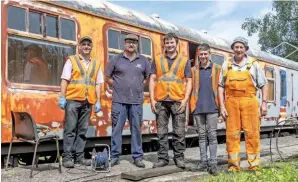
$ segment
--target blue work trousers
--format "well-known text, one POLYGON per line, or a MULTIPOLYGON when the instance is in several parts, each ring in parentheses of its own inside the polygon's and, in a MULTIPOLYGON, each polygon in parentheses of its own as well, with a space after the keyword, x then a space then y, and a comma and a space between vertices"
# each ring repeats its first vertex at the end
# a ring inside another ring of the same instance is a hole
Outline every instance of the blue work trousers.
POLYGON ((132 156, 134 160, 142 160, 143 158, 142 139, 142 134, 141 127, 143 119, 143 108, 142 104, 129 104, 119 103, 113 102, 112 105, 111 117, 112 121, 112 126, 111 149, 111 158, 113 159, 118 158, 121 153, 122 149, 122 133, 127 117, 130 123, 131 139, 131 146, 132 156))

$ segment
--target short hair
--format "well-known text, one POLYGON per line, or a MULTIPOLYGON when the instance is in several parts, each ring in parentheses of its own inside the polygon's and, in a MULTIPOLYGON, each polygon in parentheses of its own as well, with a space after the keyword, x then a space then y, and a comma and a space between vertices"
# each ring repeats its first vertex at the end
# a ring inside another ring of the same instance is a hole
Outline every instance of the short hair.
POLYGON ((209 44, 205 43, 203 43, 199 45, 198 48, 200 51, 206 51, 210 52, 210 48, 209 44))
POLYGON ((167 33, 164 37, 163 41, 166 42, 164 41, 170 39, 174 38, 177 44, 179 39, 178 37, 175 33, 169 32, 171 33, 167 33))

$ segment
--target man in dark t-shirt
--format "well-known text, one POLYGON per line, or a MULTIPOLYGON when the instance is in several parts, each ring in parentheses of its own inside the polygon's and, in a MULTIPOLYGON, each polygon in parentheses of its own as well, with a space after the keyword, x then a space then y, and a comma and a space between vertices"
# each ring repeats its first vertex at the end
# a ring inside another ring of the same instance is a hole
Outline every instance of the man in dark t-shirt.
POLYGON ((135 34, 130 34, 125 37, 125 51, 113 57, 109 62, 105 71, 106 81, 111 86, 113 91, 112 96, 112 109, 111 113, 112 125, 111 150, 111 165, 113 166, 120 163, 119 154, 121 154, 122 138, 122 133, 127 117, 130 122, 131 134, 132 156, 134 160, 134 164, 138 167, 144 168, 142 144, 142 136, 141 127, 143 119, 143 96, 144 84, 150 73, 150 62, 144 57, 136 52, 138 44, 138 38, 135 34))

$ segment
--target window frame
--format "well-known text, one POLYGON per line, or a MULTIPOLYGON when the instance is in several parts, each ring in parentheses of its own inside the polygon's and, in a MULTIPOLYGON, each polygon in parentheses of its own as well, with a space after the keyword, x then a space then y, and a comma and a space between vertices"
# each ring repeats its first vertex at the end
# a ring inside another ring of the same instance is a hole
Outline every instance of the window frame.
POLYGON ((287 79, 286 81, 287 76, 286 73, 288 72, 284 69, 280 69, 279 76, 280 74, 280 90, 281 88, 280 93, 280 98, 281 100, 283 96, 286 96, 287 98, 287 79), (281 72, 283 72, 286 74, 284 75, 285 77, 284 83, 282 80, 282 75, 281 72), (284 94, 286 95, 282 95, 283 89, 282 87, 285 86, 285 91, 284 89, 285 93, 284 94))
POLYGON ((113 27, 106 29, 107 46, 108 53, 110 52, 114 53, 118 53, 118 54, 123 52, 123 49, 121 49, 121 44, 120 39, 122 31, 123 32, 128 34, 132 33, 138 36, 139 40, 138 42, 139 54, 142 55, 147 58, 152 60, 153 58, 153 45, 152 38, 146 35, 139 34, 134 32, 123 30, 125 29, 118 29, 113 27), (109 30, 118 31, 119 33, 118 41, 119 49, 111 48, 110 49, 108 43, 109 39, 109 35, 108 37, 109 30), (142 54, 141 52, 142 52, 141 38, 145 38, 150 40, 151 55, 142 54))
MULTIPOLYGON (((62 39, 61 36, 61 24, 60 17, 55 15, 49 14, 44 14, 44 20, 43 25, 44 23, 43 28, 45 28, 45 30, 43 32, 46 36, 47 37, 62 39), (48 15, 50 16, 48 17, 53 17, 57 18, 56 27, 57 25, 57 33, 58 33, 57 37, 48 36, 46 35, 47 33, 46 20, 48 15)), ((68 39, 64 39, 62 40, 66 40, 68 39)))
MULTIPOLYGON (((30 6, 21 6, 15 3, 12 2, 7 4, 7 9, 9 6, 13 6, 19 8, 25 9, 26 13, 26 31, 22 31, 14 29, 12 29, 7 26, 7 33, 10 34, 15 34, 23 36, 32 37, 37 37, 35 38, 40 39, 47 40, 52 42, 54 41, 58 43, 63 43, 77 45, 79 31, 78 26, 78 22, 75 18, 71 18, 69 15, 59 14, 52 12, 48 10, 40 10, 30 6), (61 18, 73 21, 75 25, 75 40, 71 40, 63 39, 61 37, 61 18), (30 12, 37 13, 41 14, 41 34, 37 34, 29 32, 29 20, 29 14, 30 12), (47 36, 46 33, 46 16, 48 15, 54 17, 56 17, 58 22, 57 25, 57 29, 58 35, 57 37, 47 36)), ((7 21, 7 17, 6 20, 4 21, 7 21)), ((5 23, 8 24, 8 23, 9 22, 5 23)))
MULTIPOLYGON (((223 57, 224 59, 223 63, 224 63, 226 59, 225 55, 217 52, 212 51, 212 50, 211 48, 210 57, 211 61, 212 61, 211 57, 212 59, 212 55, 219 56, 223 57)), ((220 66, 222 66, 221 64, 220 66)), ((217 64, 217 63, 216 62, 216 64, 217 64)))
POLYGON ((44 24, 45 20, 44 22, 44 13, 42 13, 39 11, 38 11, 27 9, 26 12, 27 20, 26 24, 27 28, 27 32, 30 34, 38 35, 39 36, 43 36, 43 32, 45 31, 44 28, 45 25, 44 24), (40 21, 41 25, 41 33, 39 34, 35 34, 37 33, 30 32, 30 12, 40 14, 41 22, 40 21))
POLYGON ((150 41, 150 51, 151 55, 144 54, 140 54, 148 58, 150 57, 151 59, 153 50, 152 42, 152 39, 148 37, 142 36, 140 36, 139 43, 140 41, 139 47, 140 45, 140 51, 141 53, 143 49, 142 44, 142 38, 149 39, 150 41))
MULTIPOLYGON (((28 4, 21 5, 17 2, 11 1, 4 6, 3 12, 7 15, 7 11, 8 7, 13 6, 19 8, 25 9, 26 15, 25 25, 26 27, 26 31, 22 31, 14 29, 8 28, 8 21, 6 17, 3 22, 4 25, 2 29, 6 30, 5 38, 7 42, 9 36, 18 36, 26 38, 36 39, 40 41, 47 41, 60 44, 64 44, 70 46, 74 46, 75 52, 77 52, 78 39, 78 35, 80 34, 79 24, 78 20, 74 18, 69 15, 58 12, 54 12, 47 9, 33 6, 28 4), (61 39, 60 17, 61 18, 73 21, 75 25, 75 40, 71 40, 61 39), (44 30, 45 15, 47 14, 57 18, 58 37, 43 36, 44 30), (36 34, 29 32, 29 12, 41 13, 42 34, 36 34)), ((8 76, 8 45, 6 42, 5 46, 5 62, 4 60, 5 71, 3 75, 5 84, 11 88, 18 89, 35 90, 60 92, 60 85, 43 85, 23 83, 16 83, 9 81, 8 76)))
MULTIPOLYGON (((104 50, 105 48, 105 59, 104 63, 105 67, 108 63, 109 59, 109 54, 111 53, 115 54, 119 54, 123 52, 123 50, 119 49, 109 48, 108 41, 109 43, 109 35, 108 37, 109 30, 112 30, 120 32, 119 36, 120 34, 121 36, 121 32, 124 32, 129 34, 132 33, 138 36, 139 38, 139 47, 140 45, 140 38, 143 37, 149 39, 151 42, 151 56, 139 53, 147 58, 150 62, 150 64, 153 59, 154 51, 153 41, 151 37, 149 35, 141 34, 136 32, 132 32, 131 30, 115 27, 115 25, 108 23, 104 25, 103 30, 103 35, 105 35, 104 39, 105 41, 104 50)), ((107 92, 111 92, 107 83, 106 83, 104 88, 107 92)), ((149 96, 149 89, 148 92, 144 92, 144 97, 148 98, 149 96)), ((119 48, 120 46, 120 35, 118 40, 119 48)), ((140 46, 139 49, 140 51, 140 46)))
POLYGON ((265 76, 269 84, 270 81, 273 81, 273 100, 269 100, 269 87, 268 90, 268 100, 266 100, 270 103, 275 103, 276 101, 276 72, 273 66, 269 66, 267 64, 264 68, 265 74, 265 76), (272 74, 273 78, 268 78, 266 75, 266 71, 270 71, 274 72, 272 74))

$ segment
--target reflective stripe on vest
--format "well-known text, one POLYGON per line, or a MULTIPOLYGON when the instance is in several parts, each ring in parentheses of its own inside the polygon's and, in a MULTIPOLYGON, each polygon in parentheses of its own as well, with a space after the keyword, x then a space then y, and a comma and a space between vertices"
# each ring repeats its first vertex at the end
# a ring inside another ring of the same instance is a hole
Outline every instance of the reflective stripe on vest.
POLYGON ((182 80, 173 78, 165 77, 160 77, 162 78, 159 78, 158 77, 157 82, 163 82, 161 81, 167 82, 168 81, 175 82, 183 84, 184 82, 182 80))
POLYGON ((79 58, 79 55, 74 55, 69 57, 73 67, 72 72, 70 83, 67 88, 66 93, 66 99, 73 100, 85 100, 87 99, 89 103, 94 104, 95 104, 97 100, 96 93, 96 77, 100 68, 100 63, 93 60, 90 64, 88 68, 89 69, 86 69, 79 58))
POLYGON ((166 74, 165 65, 164 58, 161 54, 160 58, 161 62, 161 65, 162 75, 165 75, 166 74))
MULTIPOLYGON (((193 81, 192 85, 193 87, 190 99, 190 111, 192 112, 195 110, 197 101, 199 98, 200 80, 200 71, 198 66, 194 66, 196 67, 192 68, 192 77, 193 81)), ((212 93, 213 91, 216 106, 219 107, 219 101, 217 87, 218 89, 219 76, 221 68, 221 66, 214 63, 213 62, 212 69, 212 74, 211 72, 212 78, 211 77, 212 81, 212 93)))
POLYGON ((185 92, 184 77, 185 77, 184 72, 185 67, 187 63, 187 59, 181 55, 179 55, 178 54, 170 68, 169 66, 167 58, 163 55, 159 55, 157 59, 156 60, 156 77, 157 75, 156 85, 154 89, 155 91, 155 96, 154 96, 157 101, 159 101, 163 100, 167 98, 170 98, 171 100, 178 101, 182 100, 185 96, 185 92))
POLYGON ((197 84, 196 85, 197 81, 196 79, 197 79, 196 73, 197 74, 196 68, 194 68, 194 73, 193 78, 194 76, 194 81, 192 82, 194 82, 193 86, 193 90, 192 95, 197 96, 198 94, 198 90, 196 86, 197 84))
POLYGON ((74 56, 74 60, 75 60, 77 65, 79 68, 80 72, 82 76, 82 80, 71 80, 70 83, 73 84, 82 84, 91 85, 95 85, 95 82, 92 82, 91 79, 94 75, 95 70, 96 66, 96 62, 94 59, 92 62, 92 66, 91 71, 89 77, 86 76, 87 72, 87 71, 86 69, 86 74, 82 66, 77 58, 77 56, 74 56))
MULTIPOLYGON (((182 81, 183 82, 182 80, 178 79, 175 78, 176 75, 179 67, 182 60, 182 56, 180 56, 176 65, 172 73, 172 79, 174 80, 164 80, 167 81, 171 81, 176 80, 176 82, 182 81)), ((164 57, 161 55, 160 59, 161 61, 161 66, 162 74, 163 76, 158 79, 163 78, 168 76, 165 74, 170 73, 171 69, 172 71, 172 66, 170 70, 170 68, 168 68, 168 72, 166 72, 165 65, 164 57)))

